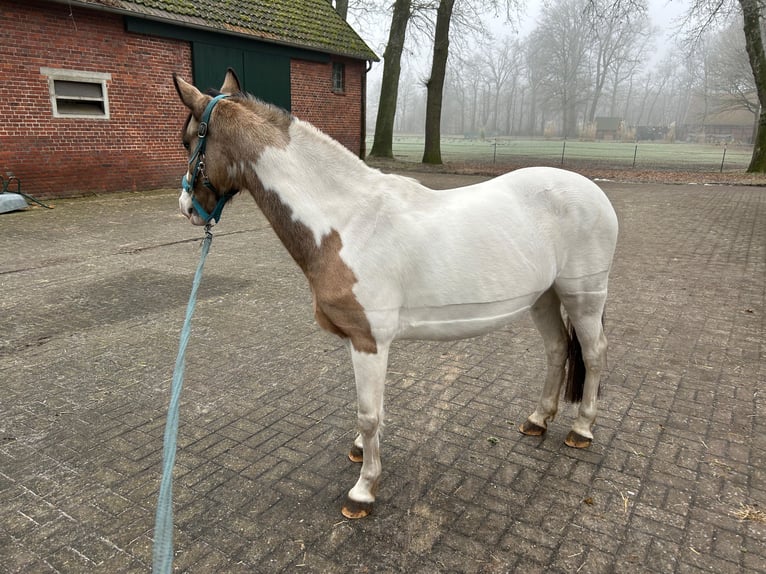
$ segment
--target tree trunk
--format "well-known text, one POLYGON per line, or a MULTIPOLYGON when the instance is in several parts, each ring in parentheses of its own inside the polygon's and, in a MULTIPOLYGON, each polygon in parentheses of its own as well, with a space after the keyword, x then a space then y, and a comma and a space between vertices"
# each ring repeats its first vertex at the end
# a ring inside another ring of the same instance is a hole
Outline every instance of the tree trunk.
POLYGON ((384 65, 379 103, 376 121, 374 140, 370 155, 378 157, 393 158, 392 144, 401 66, 401 57, 405 40, 406 30, 410 17, 411 0, 396 0, 394 7, 388 43, 384 52, 384 65))
POLYGON ((753 154, 747 171, 761 173, 766 172, 766 59, 760 25, 759 0, 739 0, 744 15, 744 31, 747 51, 760 105, 760 110, 754 142, 753 154))
POLYGON ((427 83, 427 97, 425 127, 425 144, 422 162, 428 164, 442 164, 440 145, 440 126, 442 106, 443 91, 449 47, 449 31, 452 12, 455 0, 440 0, 437 15, 434 39, 434 44, 431 76, 427 83))

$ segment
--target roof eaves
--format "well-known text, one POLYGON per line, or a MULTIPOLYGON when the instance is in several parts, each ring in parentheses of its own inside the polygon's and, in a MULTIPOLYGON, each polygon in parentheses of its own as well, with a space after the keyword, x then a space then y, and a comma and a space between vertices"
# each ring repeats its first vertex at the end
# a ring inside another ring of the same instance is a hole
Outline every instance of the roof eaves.
MULTIPOLYGON (((245 38, 256 39, 277 45, 306 49, 328 54, 375 62, 379 61, 379 57, 370 49, 353 28, 349 26, 347 31, 353 34, 357 45, 346 50, 332 42, 324 44, 313 41, 308 33, 304 33, 301 38, 288 38, 280 35, 274 30, 261 29, 253 30, 241 25, 237 25, 220 18, 203 18, 182 11, 182 3, 179 3, 177 10, 172 12, 149 6, 140 0, 48 0, 53 2, 73 5, 115 13, 140 17, 160 22, 169 23, 201 30, 212 31, 245 38)), ((280 25, 276 22, 274 28, 280 25)))

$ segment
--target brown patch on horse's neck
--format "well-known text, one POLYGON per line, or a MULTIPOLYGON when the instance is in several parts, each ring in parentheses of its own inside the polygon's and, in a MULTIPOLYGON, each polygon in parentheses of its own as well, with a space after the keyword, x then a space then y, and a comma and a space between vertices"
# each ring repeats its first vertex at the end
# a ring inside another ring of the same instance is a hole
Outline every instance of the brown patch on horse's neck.
POLYGON ((275 192, 265 190, 257 176, 253 175, 243 187, 250 191, 261 210, 288 251, 307 277, 314 297, 315 316, 319 326, 341 337, 350 339, 355 350, 373 354, 377 352, 377 345, 364 309, 352 291, 357 279, 353 271, 341 258, 342 240, 337 230, 333 229, 321 239, 321 243, 317 245, 312 232, 306 225, 293 219, 291 208, 283 202, 275 192))
MULTIPOLYGON (((293 119, 287 112, 246 96, 235 96, 219 103, 217 115, 211 119, 212 126, 208 142, 209 156, 206 162, 209 178, 215 182, 227 182, 220 189, 230 188, 248 190, 282 242, 308 278, 313 293, 316 320, 322 328, 349 340, 358 352, 377 353, 377 345, 364 309, 352 291, 357 279, 354 273, 341 258, 342 240, 337 230, 332 230, 322 238, 318 246, 311 230, 303 223, 294 219, 291 207, 283 202, 277 193, 265 189, 253 168, 268 147, 285 148, 290 142, 290 129, 293 119)), ((191 130, 194 126, 187 126, 187 135, 191 130)))

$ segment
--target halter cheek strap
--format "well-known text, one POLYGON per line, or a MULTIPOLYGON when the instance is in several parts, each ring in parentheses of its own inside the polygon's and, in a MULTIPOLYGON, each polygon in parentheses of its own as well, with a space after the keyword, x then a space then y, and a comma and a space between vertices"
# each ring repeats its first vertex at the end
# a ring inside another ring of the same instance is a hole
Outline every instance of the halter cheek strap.
POLYGON ((237 192, 228 192, 220 197, 212 213, 208 213, 197 200, 194 194, 194 188, 197 177, 201 173, 203 177, 203 185, 218 196, 218 192, 208 179, 204 167, 204 158, 209 121, 213 109, 220 100, 229 96, 222 94, 213 98, 207 105, 201 117, 198 129, 198 143, 189 161, 190 166, 194 164, 193 168, 189 170, 191 174, 191 181, 184 175, 181 182, 183 190, 190 195, 193 207, 199 216, 208 224, 211 220, 217 224, 225 205, 233 196, 237 192))

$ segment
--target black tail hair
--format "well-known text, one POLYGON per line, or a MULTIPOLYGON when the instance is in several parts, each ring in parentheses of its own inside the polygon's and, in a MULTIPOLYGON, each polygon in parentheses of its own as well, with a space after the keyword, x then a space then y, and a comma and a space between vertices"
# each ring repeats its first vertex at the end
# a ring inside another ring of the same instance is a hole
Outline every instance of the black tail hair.
POLYGON ((567 320, 567 328, 569 341, 565 380, 565 401, 572 403, 576 403, 581 402, 583 395, 586 370, 583 358, 581 345, 571 321, 567 320))
MULTIPOLYGON (((569 319, 567 319, 567 328, 569 341, 565 380, 565 401, 572 403, 577 403, 581 402, 583 397, 586 369, 582 353, 582 348, 573 325, 569 319)), ((601 383, 599 380, 598 396, 601 397, 601 383)), ((605 321, 605 311, 601 319, 603 327, 605 321)))

